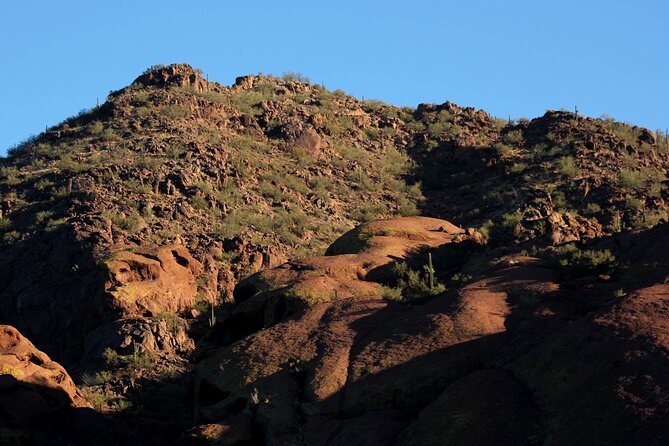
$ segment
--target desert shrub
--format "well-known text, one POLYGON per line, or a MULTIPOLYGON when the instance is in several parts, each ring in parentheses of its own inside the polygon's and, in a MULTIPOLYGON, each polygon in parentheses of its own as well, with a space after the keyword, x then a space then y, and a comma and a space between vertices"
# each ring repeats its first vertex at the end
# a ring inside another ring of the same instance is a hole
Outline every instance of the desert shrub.
POLYGON ((523 135, 521 130, 512 130, 503 135, 502 140, 505 143, 514 146, 520 145, 523 141, 523 135))
POLYGON ((663 221, 667 221, 668 215, 666 211, 660 209, 658 210, 648 211, 644 211, 640 216, 636 216, 631 219, 631 226, 638 229, 643 228, 650 228, 658 224, 663 221))
POLYGON ((367 159, 368 155, 363 149, 353 146, 354 147, 336 145, 335 148, 338 154, 344 159, 348 161, 355 162, 360 162, 367 159))
POLYGON ((6 244, 13 244, 19 242, 23 237, 21 233, 16 230, 10 230, 12 231, 5 232, 3 236, 3 242, 6 244))
POLYGON ((634 211, 639 211, 644 209, 645 207, 645 201, 635 197, 631 196, 627 196, 625 199, 624 205, 627 210, 634 211))
POLYGON ((310 78, 303 74, 298 72, 287 71, 283 73, 282 78, 285 81, 293 81, 303 83, 310 84, 311 82, 310 78))
POLYGON ((154 366, 156 359, 155 355, 149 351, 143 350, 135 343, 132 355, 127 357, 128 363, 136 369, 141 370, 145 370, 150 368, 154 366))
POLYGON ((52 181, 47 178, 43 178, 38 180, 32 185, 35 190, 42 191, 53 186, 54 184, 52 181))
POLYGON ((493 149, 498 155, 503 157, 511 154, 514 150, 514 148, 510 145, 506 143, 497 141, 499 142, 495 142, 492 146, 493 149))
POLYGON ((104 130, 104 125, 99 121, 94 121, 89 125, 88 130, 90 135, 94 135, 95 136, 102 134, 104 130))
POLYGON ((55 200, 59 200, 64 198, 68 196, 70 194, 65 186, 61 186, 59 187, 55 187, 51 189, 50 193, 50 197, 55 200))
POLYGON ((332 134, 342 136, 347 136, 355 126, 351 117, 346 115, 337 115, 335 116, 331 116, 325 120, 324 127, 332 134))
POLYGON ((264 196, 272 199, 275 201, 279 201, 284 200, 285 196, 278 185, 274 184, 270 181, 266 180, 261 180, 257 186, 257 190, 264 196))
POLYGON ((36 223, 40 224, 44 222, 49 220, 54 214, 54 212, 49 210, 44 210, 46 211, 40 211, 35 214, 35 219, 36 223))
POLYGON ((209 206, 207 202, 203 196, 199 195, 192 195, 188 200, 191 205, 194 209, 200 210, 204 210, 208 209, 209 206))
POLYGON ((181 145, 175 144, 173 144, 166 148, 166 154, 169 158, 176 159, 180 158, 186 153, 187 149, 181 145))
POLYGON ((60 170, 69 172, 74 173, 78 173, 86 169, 88 167, 85 163, 78 161, 74 159, 71 153, 67 153, 62 156, 59 160, 57 160, 54 166, 60 170))
POLYGON ((166 67, 162 64, 155 64, 148 67, 148 68, 144 70, 143 74, 147 74, 153 71, 159 70, 166 67))
POLYGON ((175 119, 184 118, 188 115, 188 111, 185 107, 177 105, 164 105, 160 110, 161 115, 168 118, 175 119))
POLYGON ((402 216, 413 216, 421 214, 417 207, 417 204, 402 196, 399 196, 397 200, 398 210, 398 214, 402 216))
POLYGON ((507 213, 502 215, 502 221, 501 223, 503 227, 509 229, 513 229, 521 222, 523 217, 523 213, 520 209, 512 213, 507 213))
POLYGON ((568 177, 572 179, 576 177, 580 174, 580 169, 577 167, 575 158, 570 156, 561 157, 558 161, 558 166, 559 172, 568 177))
POLYGON ((20 183, 20 179, 18 177, 18 169, 12 166, 8 167, 2 166, 4 167, 0 167, 0 181, 4 181, 8 185, 12 186, 20 183))
POLYGON ((164 321, 171 332, 175 334, 178 333, 181 328, 181 318, 177 314, 169 312, 160 312, 155 316, 155 320, 164 321))
POLYGON ((119 360, 119 356, 118 354, 114 349, 110 348, 105 348, 102 354, 102 358, 105 362, 106 363, 112 365, 117 364, 119 360))
POLYGON ((608 273, 612 273, 618 265, 615 255, 609 250, 600 250, 580 249, 574 245, 567 245, 556 250, 554 262, 560 272, 566 277, 575 278, 608 273))
POLYGON ((434 138, 439 137, 449 139, 454 139, 461 133, 462 129, 457 125, 453 123, 454 119, 453 115, 444 111, 439 114, 435 122, 428 124, 427 129, 428 133, 434 138))
POLYGON ((387 211, 386 205, 382 204, 368 204, 355 209, 350 213, 350 218, 359 222, 366 222, 382 218, 387 211))
POLYGON ((367 112, 377 112, 387 105, 387 104, 382 101, 374 99, 368 99, 364 101, 363 100, 363 105, 367 112))
POLYGON ((0 218, 0 233, 4 233, 9 231, 12 226, 11 220, 7 218, 0 218))
POLYGON ((229 97, 221 93, 212 91, 204 92, 198 93, 198 97, 199 96, 210 102, 215 103, 229 103, 229 97))
POLYGON ((393 265, 393 273, 396 279, 396 286, 383 286, 381 290, 382 296, 390 300, 405 302, 418 302, 445 292, 446 290, 445 286, 435 279, 431 288, 427 269, 423 272, 410 268, 406 262, 398 262, 393 265))
POLYGON ((547 154, 548 150, 548 146, 543 143, 539 143, 534 145, 529 149, 528 154, 529 159, 533 162, 538 162, 544 158, 547 154))
POLYGON ((626 189, 639 190, 643 189, 646 184, 646 178, 642 172, 635 170, 623 168, 619 173, 619 186, 626 189))
POLYGON ((511 166, 510 170, 510 174, 518 174, 523 172, 528 167, 526 163, 515 163, 511 166))
POLYGON ((109 403, 109 399, 102 391, 88 387, 81 388, 83 397, 93 406, 96 410, 101 411, 108 407, 109 403))
MULTIPOLYGON (((306 195, 311 191, 304 180, 292 174, 285 174, 282 178, 283 184, 290 189, 301 194, 306 195)), ((267 177, 276 180, 274 181, 280 180, 271 174, 267 177)))
POLYGON ((108 218, 117 226, 122 229, 130 232, 134 232, 140 229, 144 222, 142 218, 137 211, 133 210, 130 214, 126 216, 121 214, 115 213, 109 211, 105 211, 102 215, 108 218))
POLYGON ((109 371, 103 370, 92 375, 88 373, 84 373, 81 378, 82 382, 85 386, 96 386, 104 384, 112 380, 114 375, 109 371))
POLYGON ((238 109, 243 114, 254 116, 259 116, 262 112, 257 106, 264 100, 268 100, 268 95, 258 91, 250 90, 242 90, 231 95, 230 99, 231 107, 238 109))
POLYGON ((57 230, 63 227, 67 224, 67 218, 59 218, 61 219, 50 220, 47 222, 44 229, 48 232, 52 232, 57 230))

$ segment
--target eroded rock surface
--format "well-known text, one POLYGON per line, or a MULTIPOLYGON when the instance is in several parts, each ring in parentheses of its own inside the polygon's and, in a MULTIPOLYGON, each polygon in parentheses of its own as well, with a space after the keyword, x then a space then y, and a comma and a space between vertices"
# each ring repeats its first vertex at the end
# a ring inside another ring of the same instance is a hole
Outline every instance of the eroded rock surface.
POLYGON ((413 218, 370 223, 342 237, 327 250, 329 255, 290 263, 257 275, 239 284, 240 307, 218 325, 199 349, 202 359, 196 369, 196 414, 201 423, 252 423, 257 441, 276 444, 340 445, 439 445, 443 444, 474 445, 597 444, 662 444, 662 435, 669 430, 667 419, 669 384, 665 379, 669 358, 665 344, 669 331, 664 314, 669 312, 666 285, 643 286, 620 300, 607 283, 593 283, 579 290, 559 284, 555 272, 538 259, 525 256, 488 257, 474 253, 464 269, 475 276, 465 284, 418 306, 405 305, 380 298, 375 280, 383 280, 383 265, 407 258, 422 244, 437 249, 465 249, 473 239, 460 229, 440 220, 413 218), (338 291, 337 295, 318 293, 327 288, 338 291))
POLYGON ((102 263, 109 273, 104 285, 106 293, 111 297, 110 305, 124 317, 143 315, 156 315, 162 312, 178 313, 192 307, 197 291, 196 279, 202 270, 202 265, 190 255, 187 249, 181 246, 167 246, 151 251, 138 249, 118 251, 102 263))
POLYGON ((0 324, 0 426, 27 426, 55 413, 73 407, 90 407, 79 392, 69 375, 59 364, 51 360, 47 355, 36 349, 32 343, 21 335, 14 327, 0 324))

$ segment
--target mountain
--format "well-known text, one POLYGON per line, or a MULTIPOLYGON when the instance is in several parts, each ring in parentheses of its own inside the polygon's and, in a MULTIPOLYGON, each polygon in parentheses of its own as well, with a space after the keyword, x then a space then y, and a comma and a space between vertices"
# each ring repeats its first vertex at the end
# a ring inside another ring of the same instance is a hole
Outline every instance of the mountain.
POLYGON ((400 108, 327 90, 298 74, 244 76, 228 87, 206 80, 197 69, 181 64, 151 67, 126 88, 111 93, 104 104, 81 113, 11 149, 0 163, 0 318, 9 339, 20 339, 37 353, 15 353, 15 342, 0 340, 2 358, 54 358, 70 372, 59 381, 65 395, 52 404, 51 385, 23 365, 2 371, 12 383, 0 385, 0 402, 34 408, 24 418, 0 411, 0 441, 94 444, 234 444, 663 444, 667 426, 667 260, 667 135, 604 118, 597 119, 555 110, 533 120, 508 121, 450 103, 400 108), (39 409, 37 394, 51 409, 39 409))

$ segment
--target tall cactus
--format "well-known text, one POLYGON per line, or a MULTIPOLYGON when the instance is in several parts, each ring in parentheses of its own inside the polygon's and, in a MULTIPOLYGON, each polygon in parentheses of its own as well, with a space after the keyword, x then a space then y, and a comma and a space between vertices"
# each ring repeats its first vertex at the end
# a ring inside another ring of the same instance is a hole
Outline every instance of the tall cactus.
POLYGON ((216 317, 214 311, 214 306, 213 301, 210 305, 211 313, 209 320, 209 326, 212 327, 216 324, 216 317))
POLYGON ((435 271, 432 262, 432 258, 431 253, 428 253, 428 264, 424 266, 425 271, 428 273, 429 283, 429 288, 431 291, 434 290, 434 282, 435 284, 434 275, 435 271))

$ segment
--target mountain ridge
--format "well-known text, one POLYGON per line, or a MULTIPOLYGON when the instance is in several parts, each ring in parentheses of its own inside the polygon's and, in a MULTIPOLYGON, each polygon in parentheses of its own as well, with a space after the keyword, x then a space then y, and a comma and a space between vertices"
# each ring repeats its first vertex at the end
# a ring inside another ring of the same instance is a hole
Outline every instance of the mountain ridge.
POLYGON ((665 383, 658 374, 650 377, 660 391, 639 390, 630 374, 622 399, 614 396, 618 362, 628 374, 642 369, 627 353, 654 349, 647 364, 653 370, 664 370, 664 337, 648 341, 632 315, 638 311, 659 334, 667 328, 654 312, 667 309, 662 275, 669 271, 661 255, 640 253, 633 244, 661 247, 666 239, 668 136, 613 121, 553 110, 536 119, 510 122, 450 102, 399 108, 371 100, 364 101, 308 83, 302 76, 241 76, 229 88, 208 80, 187 64, 152 67, 100 106, 69 119, 10 151, 0 162, 0 323, 11 325, 68 369, 97 411, 112 417, 99 426, 137 436, 136 441, 166 442, 180 435, 184 444, 207 444, 228 438, 231 444, 347 444, 438 444, 430 429, 466 444, 492 444, 500 431, 507 444, 539 444, 549 437, 564 445, 591 438, 629 443, 634 426, 644 426, 647 443, 667 429, 657 414, 644 419, 641 400, 659 415, 667 409, 661 398, 665 383), (602 379, 591 402, 578 402, 587 421, 571 429, 570 394, 558 392, 564 371, 550 360, 557 354, 578 376, 563 379, 566 388, 583 390, 588 379, 602 379), (525 415, 516 421, 504 416, 477 435, 475 427, 493 411, 494 401, 505 401, 525 415), (589 366, 580 353, 562 356, 560 345, 573 349, 584 332, 598 360, 589 366), (598 400, 613 407, 602 413, 616 429, 597 428, 598 400), (477 405, 468 403, 464 395, 477 389, 488 395, 477 405), (460 424, 449 406, 471 415, 471 423, 460 424), (548 375, 534 373, 532 358, 546 367, 548 375), (611 357, 593 348, 600 341, 610 346, 611 357), (423 374, 419 385, 412 384, 412 371, 423 374), (221 375, 220 361, 236 365, 221 375), (362 441, 366 429, 379 436, 362 441))

